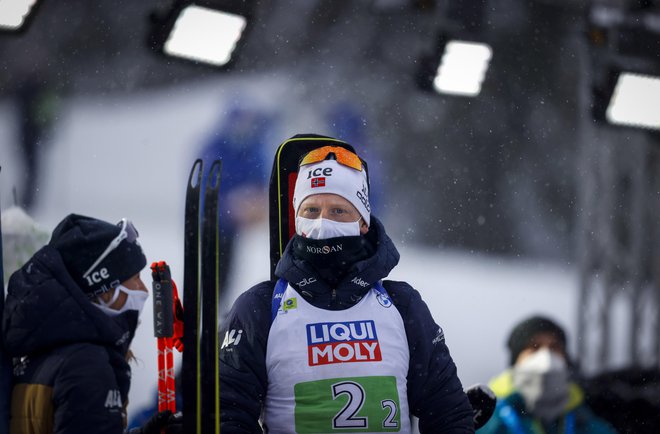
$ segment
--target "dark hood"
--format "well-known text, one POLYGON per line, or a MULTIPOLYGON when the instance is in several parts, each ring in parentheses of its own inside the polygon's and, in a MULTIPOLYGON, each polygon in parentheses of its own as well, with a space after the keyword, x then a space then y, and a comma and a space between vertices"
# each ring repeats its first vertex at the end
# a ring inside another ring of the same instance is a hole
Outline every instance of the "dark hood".
POLYGON ((8 287, 8 294, 5 304, 2 327, 5 346, 8 353, 14 357, 32 354, 60 346, 75 343, 88 342, 116 348, 125 353, 132 338, 138 316, 122 315, 110 317, 94 306, 68 273, 60 255, 53 247, 45 246, 35 254, 29 262, 11 276, 8 287))
POLYGON ((276 267, 275 275, 286 280, 308 300, 317 307, 333 309, 343 309, 354 305, 374 283, 386 277, 398 263, 400 256, 392 241, 386 233, 384 227, 380 221, 372 215, 370 228, 367 234, 363 236, 365 242, 369 244, 369 251, 374 252, 369 257, 355 263, 342 280, 334 287, 320 277, 318 272, 309 263, 293 256, 292 251, 295 238, 290 241, 276 267))

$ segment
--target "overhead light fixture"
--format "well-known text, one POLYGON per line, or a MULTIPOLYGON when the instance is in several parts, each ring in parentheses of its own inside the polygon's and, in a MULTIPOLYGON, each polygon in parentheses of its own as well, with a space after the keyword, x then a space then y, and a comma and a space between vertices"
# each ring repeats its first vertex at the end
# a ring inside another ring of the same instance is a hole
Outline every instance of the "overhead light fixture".
POLYGON ((442 93, 465 96, 475 96, 479 94, 492 56, 492 50, 489 44, 454 40, 447 43, 435 76, 433 80, 433 87, 437 92, 442 93))
POLYGON ((619 75, 605 114, 607 120, 611 123, 660 130, 660 77, 623 72, 619 75))
POLYGON ((0 3, 0 30, 4 30, 15 31, 20 29, 25 23, 37 1, 35 0, 2 0, 0 3))
POLYGON ((185 59, 193 62, 206 64, 217 67, 225 67, 231 63, 233 59, 238 46, 244 36, 249 20, 249 12, 244 2, 214 1, 177 1, 171 10, 161 17, 151 16, 154 24, 150 38, 152 48, 165 55, 185 59))
POLYGON ((488 24, 489 0, 471 1, 445 2, 443 8, 435 43, 431 52, 420 59, 416 77, 418 86, 426 91, 465 97, 474 97, 480 94, 493 54, 493 50, 489 42, 491 38, 488 24))
POLYGON ((247 20, 243 16, 210 9, 194 5, 190 5, 182 10, 163 48, 165 53, 170 55, 203 62, 218 66, 222 66, 228 63, 239 39, 246 26, 247 20))
POLYGON ((591 8, 587 23, 588 27, 587 35, 591 51, 592 112, 596 121, 606 124, 660 130, 660 61, 657 57, 660 38, 660 11, 647 7, 633 8, 616 8, 595 5, 591 8))

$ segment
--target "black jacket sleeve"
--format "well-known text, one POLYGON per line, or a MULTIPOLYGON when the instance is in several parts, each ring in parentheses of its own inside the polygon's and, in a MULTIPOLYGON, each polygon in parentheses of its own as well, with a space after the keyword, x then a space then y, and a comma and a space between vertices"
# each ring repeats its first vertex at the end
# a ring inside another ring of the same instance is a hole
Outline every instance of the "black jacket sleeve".
POLYGON ((237 299, 220 329, 221 348, 220 353, 220 388, 221 392, 220 409, 221 430, 225 433, 262 433, 259 421, 267 389, 267 375, 265 363, 267 342, 271 321, 271 301, 274 282, 264 282, 248 290, 237 299))
POLYGON ((458 377, 456 368, 444 339, 444 332, 435 322, 428 308, 417 291, 404 282, 387 281, 383 284, 403 318, 410 351, 410 360, 408 376, 408 400, 411 413, 419 419, 419 433, 474 433, 472 409, 458 377))

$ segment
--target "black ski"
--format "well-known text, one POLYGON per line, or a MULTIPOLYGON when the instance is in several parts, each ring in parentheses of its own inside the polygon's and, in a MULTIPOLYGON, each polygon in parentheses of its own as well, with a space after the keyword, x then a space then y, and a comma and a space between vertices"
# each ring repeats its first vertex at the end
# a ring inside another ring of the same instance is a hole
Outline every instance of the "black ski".
MULTIPOLYGON (((0 434, 9 434, 9 418, 11 398, 11 380, 12 376, 11 369, 11 361, 7 356, 2 343, 4 339, 0 338, 0 434)), ((0 320, 2 320, 4 310, 5 292, 4 280, 2 240, 2 227, 0 218, 0 320)))
POLYGON ((219 194, 221 170, 221 160, 214 161, 205 175, 203 160, 197 159, 190 173, 186 194, 184 250, 184 342, 182 374, 184 429, 185 434, 219 434, 219 344, 218 340, 219 284, 219 194))
POLYGON ((200 202, 201 195, 203 167, 202 160, 198 159, 194 163, 189 176, 185 201, 184 246, 184 284, 183 288, 184 318, 184 348, 182 360, 182 401, 184 420, 184 434, 196 434, 201 433, 201 388, 199 346, 200 299, 199 295, 200 283, 200 202))
POLYGON ((201 433, 208 434, 219 434, 220 430, 219 419, 219 367, 218 314, 220 289, 219 284, 219 213, 218 207, 221 170, 222 166, 220 160, 215 160, 205 176, 202 217, 201 266, 202 311, 201 324, 201 399, 201 433))

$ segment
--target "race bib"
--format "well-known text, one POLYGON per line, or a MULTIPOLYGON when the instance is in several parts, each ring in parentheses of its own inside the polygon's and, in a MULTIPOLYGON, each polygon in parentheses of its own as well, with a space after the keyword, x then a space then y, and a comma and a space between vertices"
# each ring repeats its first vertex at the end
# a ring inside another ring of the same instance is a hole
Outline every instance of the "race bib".
POLYGON ((400 404, 395 376, 366 376, 328 379, 298 383, 294 386, 295 402, 295 429, 296 433, 371 432, 397 432, 401 430, 400 411, 400 404))

